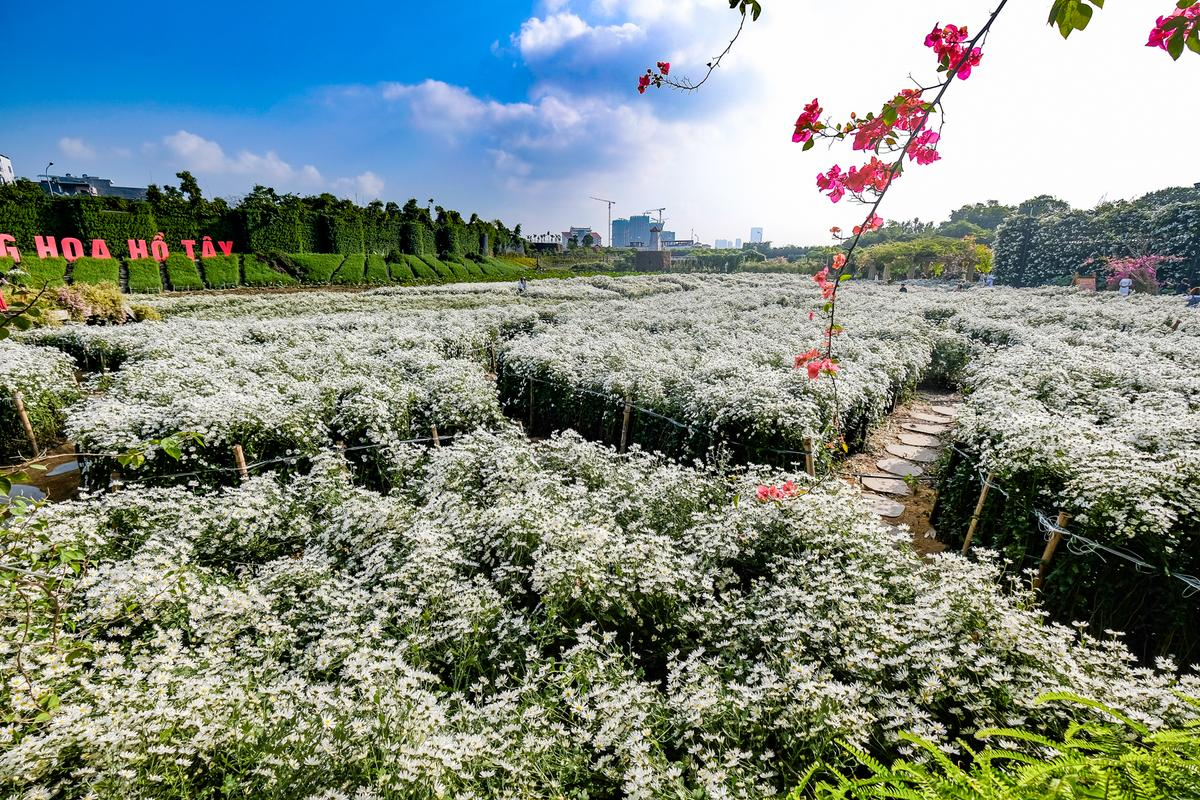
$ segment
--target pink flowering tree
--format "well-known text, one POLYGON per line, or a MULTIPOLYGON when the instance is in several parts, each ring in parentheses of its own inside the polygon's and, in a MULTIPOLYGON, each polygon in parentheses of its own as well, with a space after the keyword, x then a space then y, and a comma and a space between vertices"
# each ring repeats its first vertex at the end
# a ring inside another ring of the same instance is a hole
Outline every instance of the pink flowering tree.
POLYGON ((1159 292, 1160 284, 1157 275, 1157 269, 1161 264, 1180 261, 1180 257, 1172 256, 1150 255, 1145 256, 1111 259, 1107 259, 1107 288, 1117 288, 1123 279, 1128 278, 1133 281, 1133 287, 1136 291, 1153 294, 1159 292))

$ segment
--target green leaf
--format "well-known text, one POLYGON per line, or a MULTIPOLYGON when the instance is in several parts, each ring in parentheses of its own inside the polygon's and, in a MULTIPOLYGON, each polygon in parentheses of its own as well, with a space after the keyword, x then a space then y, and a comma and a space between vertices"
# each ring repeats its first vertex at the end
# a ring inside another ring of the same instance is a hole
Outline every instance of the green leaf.
POLYGON ((1173 60, 1177 60, 1182 55, 1185 45, 1185 38, 1177 32, 1169 38, 1167 42, 1167 51, 1173 60))
POLYGON ((853 278, 851 274, 847 273, 840 276, 838 280, 840 282, 844 282, 853 278))
POLYGON ((7 338, 10 334, 10 333, 7 327, 3 325, 0 325, 0 340, 7 338))
POLYGON ((1186 41, 1187 47, 1194 52, 1200 53, 1200 26, 1192 30, 1186 41))
POLYGON ((172 437, 171 438, 163 439, 161 443, 161 447, 165 454, 177 461, 181 458, 182 450, 179 441, 172 437))
POLYGON ((805 142, 802 148, 802 152, 811 149, 815 144, 815 139, 811 138, 805 142))

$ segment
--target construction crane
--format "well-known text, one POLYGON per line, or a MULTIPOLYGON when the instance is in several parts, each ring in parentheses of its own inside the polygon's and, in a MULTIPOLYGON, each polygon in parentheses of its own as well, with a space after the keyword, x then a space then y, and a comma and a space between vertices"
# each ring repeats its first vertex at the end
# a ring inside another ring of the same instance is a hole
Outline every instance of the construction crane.
POLYGON ((616 201, 607 200, 607 199, 592 196, 589 198, 607 204, 608 213, 607 246, 609 247, 613 247, 612 232, 612 215, 611 217, 612 208, 616 201))
POLYGON ((657 212, 658 218, 657 222, 662 225, 664 221, 662 213, 665 211, 665 207, 654 209, 650 209, 643 212, 644 214, 648 216, 657 212))

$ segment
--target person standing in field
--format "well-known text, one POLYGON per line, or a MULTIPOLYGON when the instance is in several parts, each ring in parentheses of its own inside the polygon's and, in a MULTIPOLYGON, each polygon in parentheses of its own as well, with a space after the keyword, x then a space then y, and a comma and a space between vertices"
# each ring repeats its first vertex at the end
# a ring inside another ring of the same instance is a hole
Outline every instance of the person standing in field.
POLYGON ((517 295, 524 295, 527 289, 527 285, 525 277, 521 276, 518 282, 517 289, 517 295))
POLYGON ((1190 288, 1187 294, 1186 308, 1195 308, 1200 307, 1200 286, 1190 288))
POLYGON ((902 282, 899 291, 902 293, 908 293, 908 289, 905 282, 902 282))
POLYGON ((1119 280, 1119 291, 1122 297, 1128 297, 1131 292, 1133 284, 1133 279, 1127 276, 1119 280))

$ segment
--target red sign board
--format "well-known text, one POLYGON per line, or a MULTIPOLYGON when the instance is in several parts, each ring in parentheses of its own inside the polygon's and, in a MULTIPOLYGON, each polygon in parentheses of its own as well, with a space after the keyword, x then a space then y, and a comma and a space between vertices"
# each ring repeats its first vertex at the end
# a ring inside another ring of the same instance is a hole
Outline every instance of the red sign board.
MULTIPOLYGON (((52 236, 35 236, 34 241, 38 258, 64 257, 67 261, 72 262, 85 255, 83 242, 79 239, 68 237, 60 241, 52 236)), ((143 239, 127 239, 129 258, 134 259, 151 257, 160 262, 167 260, 170 250, 161 232, 149 244, 143 239)), ((203 236, 200 245, 200 258, 215 258, 218 246, 222 255, 233 255, 233 241, 223 241, 214 243, 211 236, 203 236)), ((10 257, 20 264, 21 254, 15 244, 15 237, 10 234, 0 233, 0 258, 10 257)), ((89 256, 93 258, 112 259, 107 242, 103 239, 91 239, 89 256)), ((197 241, 193 240, 181 240, 179 244, 188 258, 195 261, 197 241)))

